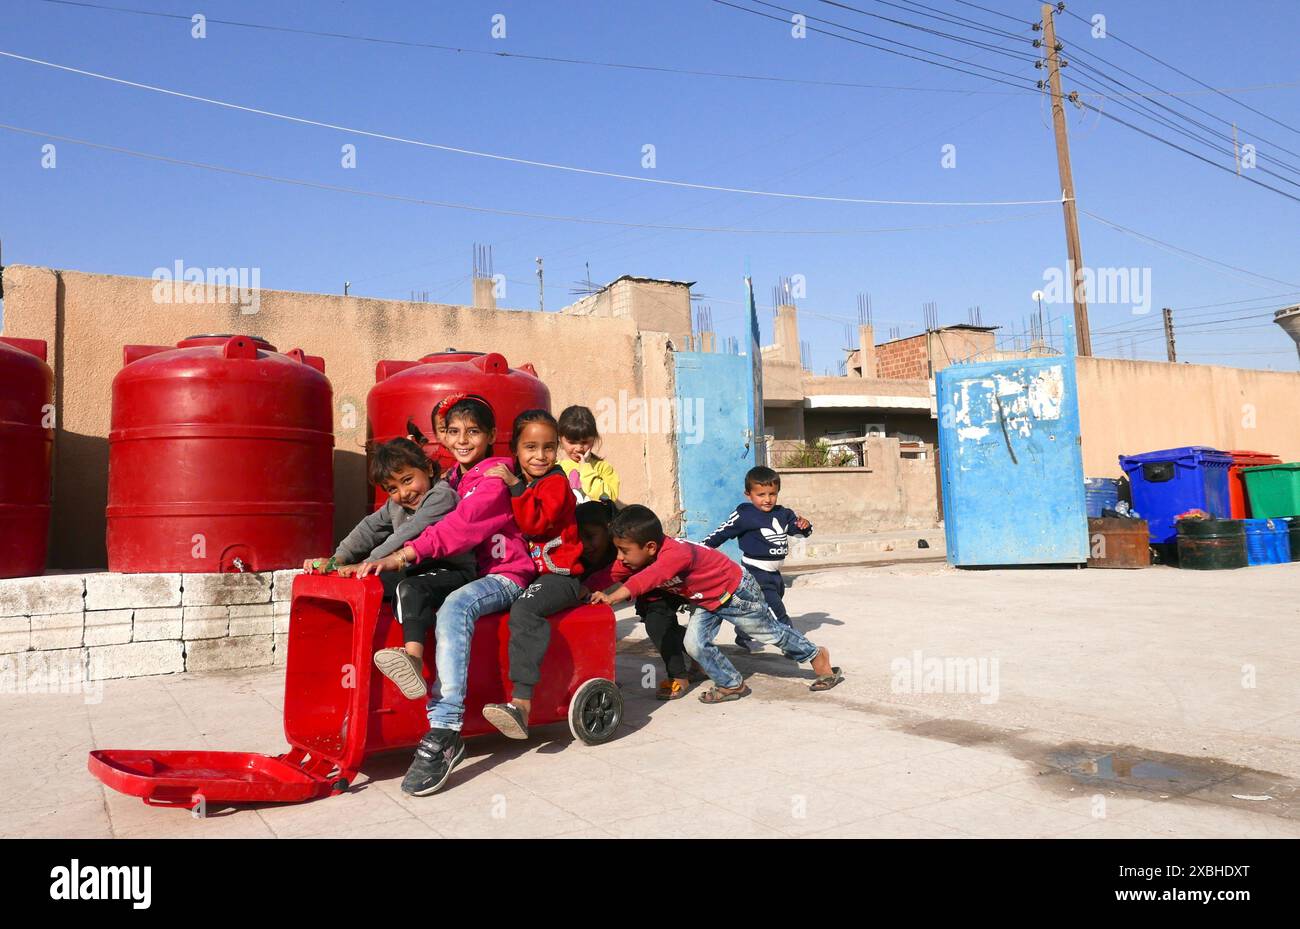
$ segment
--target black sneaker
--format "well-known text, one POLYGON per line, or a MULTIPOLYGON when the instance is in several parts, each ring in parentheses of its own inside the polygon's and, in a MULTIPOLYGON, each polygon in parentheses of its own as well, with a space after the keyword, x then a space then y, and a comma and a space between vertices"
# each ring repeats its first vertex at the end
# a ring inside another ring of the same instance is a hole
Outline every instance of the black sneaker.
POLYGON ((445 729, 431 729, 421 740, 416 750, 415 757, 400 787, 404 793, 414 796, 425 796, 435 793, 444 786, 451 772, 463 757, 465 745, 458 732, 445 729))

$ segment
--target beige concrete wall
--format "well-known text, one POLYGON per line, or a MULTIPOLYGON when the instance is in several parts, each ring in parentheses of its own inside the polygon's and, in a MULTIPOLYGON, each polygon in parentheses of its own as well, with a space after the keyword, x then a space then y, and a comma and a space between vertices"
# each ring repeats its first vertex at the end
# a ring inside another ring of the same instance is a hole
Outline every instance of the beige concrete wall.
POLYGON ((866 468, 799 469, 778 469, 782 480, 780 503, 813 522, 816 534, 851 534, 891 529, 930 529, 939 523, 934 458, 920 460, 899 458, 897 439, 887 438, 868 441, 866 468))
MULTIPOLYGON (((10 265, 4 272, 4 334, 48 340, 56 381, 57 426, 55 456, 52 568, 98 568, 106 563, 104 539, 111 381, 121 367, 124 344, 171 344, 197 333, 230 332, 263 336, 282 351, 297 347, 324 358, 335 396, 335 531, 341 537, 367 510, 370 498, 365 479, 365 401, 380 359, 412 359, 446 348, 501 352, 513 366, 531 362, 550 389, 554 411, 578 402, 595 408, 602 397, 616 401, 621 390, 646 399, 674 396, 672 359, 664 333, 641 332, 631 318, 594 318, 279 291, 261 291, 258 312, 246 315, 230 303, 168 305, 153 302, 153 280, 10 265)), ((621 472, 624 499, 646 503, 665 516, 677 511, 677 463, 673 435, 605 435, 602 453, 621 472)))
POLYGON ((1189 445, 1205 445, 1226 450, 1238 449, 1277 453, 1286 461, 1300 461, 1300 373, 1273 372, 1217 366, 1080 357, 1078 369, 1084 473, 1090 477, 1115 477, 1121 474, 1118 455, 1189 445))
POLYGON ((626 277, 619 279, 597 292, 587 296, 560 310, 561 314, 568 315, 631 319, 642 330, 666 332, 677 350, 686 351, 690 343, 692 328, 690 297, 690 285, 684 282, 663 281, 641 278, 626 277))

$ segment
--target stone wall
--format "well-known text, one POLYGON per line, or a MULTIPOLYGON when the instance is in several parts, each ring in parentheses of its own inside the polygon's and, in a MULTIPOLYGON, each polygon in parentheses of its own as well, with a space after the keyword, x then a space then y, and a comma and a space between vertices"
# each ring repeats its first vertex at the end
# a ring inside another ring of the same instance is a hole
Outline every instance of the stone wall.
POLYGON ((62 574, 0 580, 0 685, 8 674, 21 681, 32 675, 89 681, 193 671, 208 671, 282 664, 285 660, 292 584, 298 570, 252 574, 62 574))

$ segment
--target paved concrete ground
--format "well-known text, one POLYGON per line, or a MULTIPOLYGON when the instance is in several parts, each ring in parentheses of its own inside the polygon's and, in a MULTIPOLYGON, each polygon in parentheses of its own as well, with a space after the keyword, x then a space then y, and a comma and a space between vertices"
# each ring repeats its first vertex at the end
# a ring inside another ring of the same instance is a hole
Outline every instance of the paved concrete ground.
POLYGON ((808 673, 771 652, 737 659, 755 695, 714 708, 693 699, 657 704, 641 686, 643 666, 654 661, 639 624, 620 620, 619 674, 627 699, 626 731, 615 742, 591 748, 572 741, 564 726, 540 730, 531 743, 476 738, 443 794, 409 799, 398 791, 408 753, 372 759, 349 794, 300 805, 218 810, 202 821, 181 810, 155 809, 101 787, 84 768, 91 747, 282 751, 280 670, 193 674, 110 682, 97 705, 78 696, 0 695, 0 836, 387 836, 400 837, 537 836, 1069 836, 1073 837, 1300 836, 1300 564, 1227 572, 1036 570, 958 572, 944 566, 909 564, 802 574, 786 598, 799 627, 830 648, 849 679, 829 694, 808 693, 808 673), (970 677, 936 674, 930 659, 966 659, 970 677))

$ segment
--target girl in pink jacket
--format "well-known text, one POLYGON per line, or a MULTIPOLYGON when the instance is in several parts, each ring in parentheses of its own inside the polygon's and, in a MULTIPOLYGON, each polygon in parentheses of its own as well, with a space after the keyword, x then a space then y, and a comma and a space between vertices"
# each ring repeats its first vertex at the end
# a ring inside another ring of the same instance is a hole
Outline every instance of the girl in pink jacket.
POLYGON ((477 619, 484 614, 507 610, 536 573, 521 532, 515 523, 508 489, 500 478, 485 475, 494 465, 511 465, 510 459, 489 456, 495 437, 495 416, 483 398, 467 396, 454 402, 446 413, 446 444, 459 465, 446 477, 461 499, 456 509, 389 557, 362 565, 357 575, 397 569, 424 559, 441 558, 473 549, 481 577, 451 592, 439 584, 439 575, 406 577, 395 590, 397 616, 404 629, 405 648, 382 649, 373 656, 377 668, 413 700, 429 695, 427 708, 430 729, 417 748, 415 759, 403 782, 402 791, 417 796, 432 794, 442 787, 465 751, 461 737, 470 645, 477 619), (435 626, 435 661, 437 678, 429 693, 422 672, 425 637, 432 621, 435 626))

